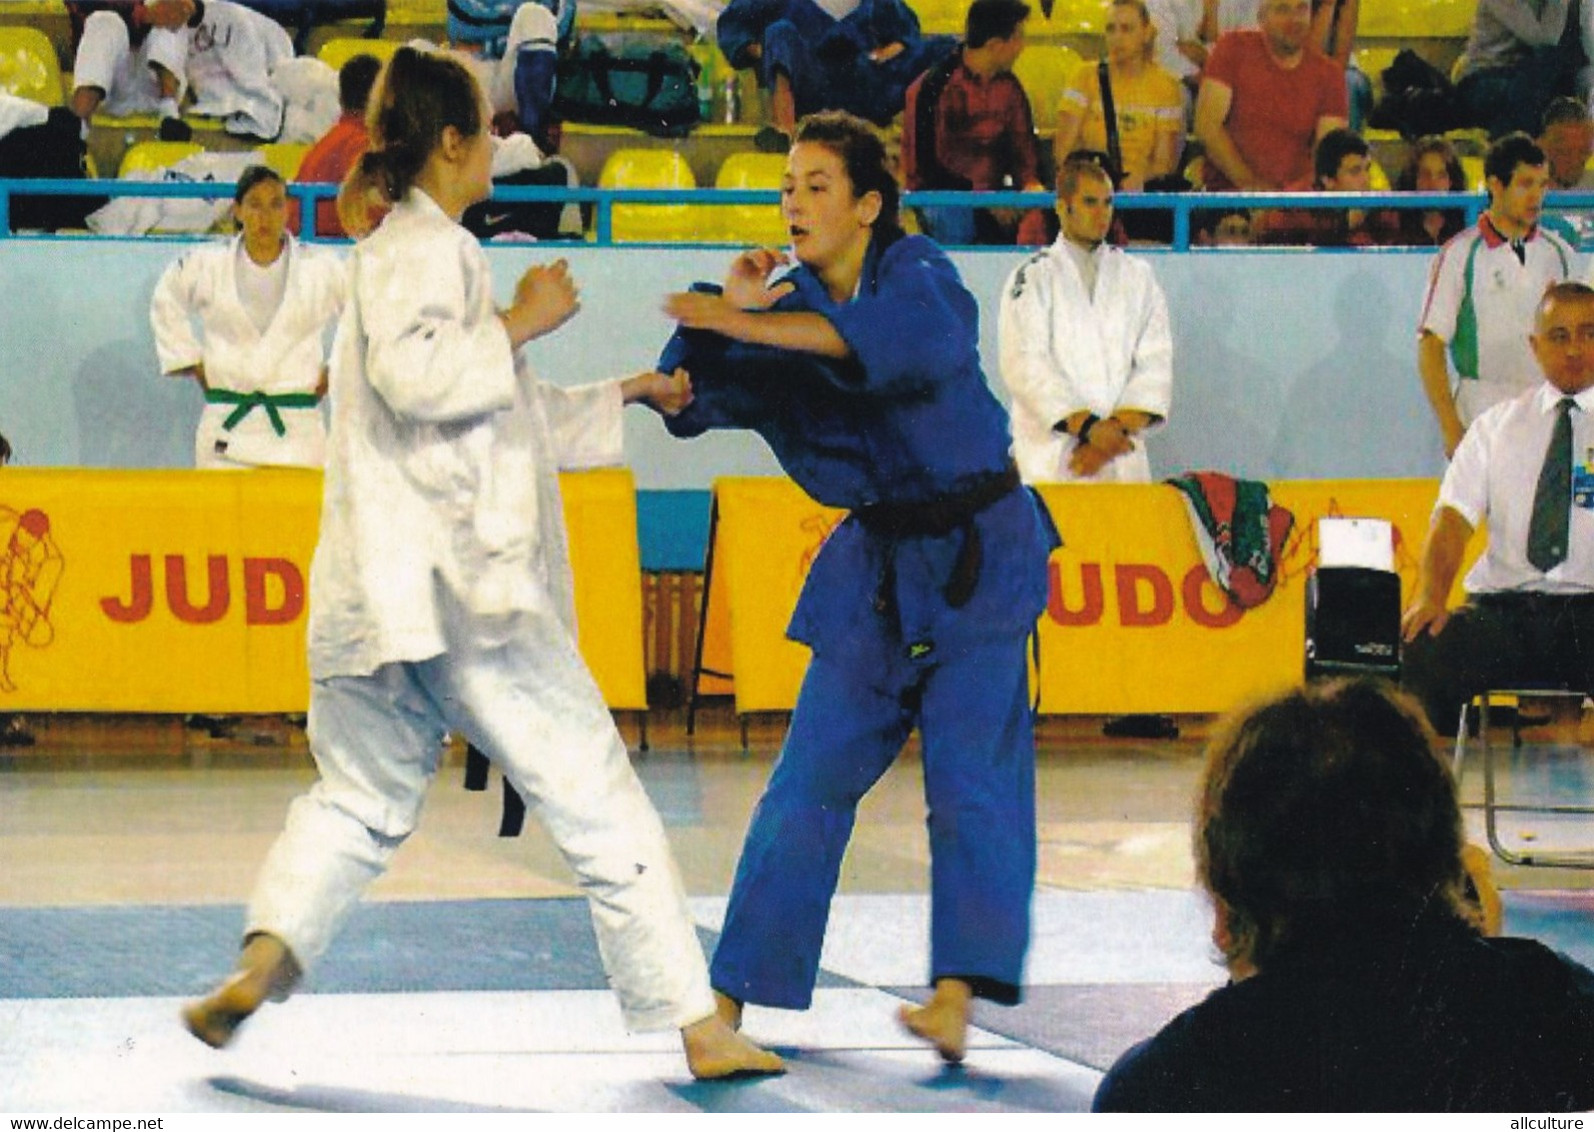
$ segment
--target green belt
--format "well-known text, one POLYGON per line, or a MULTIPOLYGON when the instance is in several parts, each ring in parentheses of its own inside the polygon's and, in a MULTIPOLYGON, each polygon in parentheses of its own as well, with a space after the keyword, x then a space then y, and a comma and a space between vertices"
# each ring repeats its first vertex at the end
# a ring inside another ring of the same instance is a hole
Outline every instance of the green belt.
POLYGON ((237 406, 223 421, 223 429, 230 431, 256 408, 264 408, 276 434, 280 437, 287 433, 279 409, 313 409, 319 404, 317 395, 310 393, 269 394, 262 392, 243 393, 222 389, 207 389, 206 402, 213 404, 223 404, 237 406))

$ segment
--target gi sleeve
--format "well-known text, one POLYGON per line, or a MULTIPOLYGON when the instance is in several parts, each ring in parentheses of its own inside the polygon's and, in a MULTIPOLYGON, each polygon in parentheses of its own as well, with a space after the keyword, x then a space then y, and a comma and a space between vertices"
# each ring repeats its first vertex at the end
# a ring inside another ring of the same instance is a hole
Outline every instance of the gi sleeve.
POLYGON ((1090 409, 1088 404, 1074 392, 1065 370, 1051 349, 1052 310, 1043 252, 1020 265, 1009 278, 1002 295, 998 322, 999 372, 1012 400, 1036 419, 1055 425, 1077 412, 1090 409))
POLYGON ((468 236, 466 241, 419 239, 356 251, 354 268, 356 295, 367 336, 366 372, 370 385, 397 416, 432 424, 463 421, 513 406, 517 382, 511 341, 492 304, 488 264, 478 245, 468 236))
POLYGON ((1129 376, 1115 407, 1149 413, 1164 420, 1169 414, 1173 376, 1173 351, 1170 322, 1164 292, 1145 264, 1134 265, 1145 269, 1140 285, 1143 299, 1140 324, 1132 352, 1129 376))
POLYGON ((157 283, 151 301, 150 318, 161 373, 170 374, 199 364, 204 360, 202 347, 194 332, 192 321, 197 297, 197 289, 203 274, 203 249, 197 249, 182 256, 166 268, 157 283))
POLYGON ((617 465, 623 459, 623 401, 620 381, 601 382, 572 387, 563 387, 533 379, 534 389, 542 402, 554 447, 555 460, 560 470, 576 470, 617 465))
POLYGON ((836 367, 831 371, 843 388, 880 395, 902 394, 929 386, 956 365, 955 360, 974 348, 977 337, 977 304, 958 278, 950 261, 927 239, 905 236, 882 255, 873 287, 866 282, 855 299, 819 310, 830 320, 859 364, 836 367))

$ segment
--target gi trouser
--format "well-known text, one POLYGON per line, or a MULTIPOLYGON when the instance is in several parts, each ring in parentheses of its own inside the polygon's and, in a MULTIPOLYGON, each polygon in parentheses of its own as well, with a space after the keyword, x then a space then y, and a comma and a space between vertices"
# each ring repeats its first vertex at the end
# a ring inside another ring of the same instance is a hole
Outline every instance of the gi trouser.
POLYGON ((318 959, 368 884, 384 872, 395 850, 416 827, 426 787, 437 770, 445 732, 459 731, 497 764, 543 822, 589 900, 600 953, 631 1030, 677 1029, 714 1011, 703 956, 662 824, 638 781, 611 717, 568 632, 553 618, 522 615, 507 642, 495 646, 469 640, 450 641, 448 654, 422 662, 387 664, 368 676, 319 679, 312 686, 308 733, 321 780, 290 807, 286 827, 269 853, 249 908, 247 933, 268 932, 281 938, 306 970, 318 959))
POLYGON ((740 1001, 792 1009, 806 1008, 811 1002, 830 905, 859 802, 895 759, 916 724, 921 731, 931 857, 931 980, 950 976, 967 980, 977 993, 1004 1003, 1018 1002, 1036 864, 1033 725, 1029 707, 1025 647, 1023 639, 986 645, 929 666, 902 659, 881 672, 816 655, 806 673, 784 748, 752 819, 711 970, 712 986, 740 1001))
POLYGON ((74 87, 94 87, 104 92, 103 112, 115 116, 156 112, 162 99, 159 84, 150 64, 159 61, 175 74, 181 72, 181 61, 151 56, 149 38, 136 50, 132 48, 126 25, 116 14, 101 11, 88 14, 74 60, 74 87))

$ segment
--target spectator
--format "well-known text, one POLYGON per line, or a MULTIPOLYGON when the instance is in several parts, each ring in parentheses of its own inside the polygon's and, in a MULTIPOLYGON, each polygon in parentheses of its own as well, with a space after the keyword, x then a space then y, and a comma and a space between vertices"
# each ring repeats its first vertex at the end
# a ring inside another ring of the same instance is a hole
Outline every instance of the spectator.
POLYGON ((717 20, 717 38, 723 54, 736 69, 756 68, 761 86, 770 91, 772 128, 784 137, 760 138, 762 147, 784 152, 797 118, 824 109, 846 110, 879 125, 887 125, 903 110, 906 88, 915 78, 957 48, 951 36, 921 37, 917 16, 902 0, 758 0, 731 0, 717 20))
MULTIPOLYGON (((902 165, 908 190, 956 190, 1041 189, 1034 122, 1027 96, 1011 69, 1025 46, 1025 24, 1031 9, 1020 0, 974 0, 967 13, 964 45, 912 83, 907 90, 902 147, 902 165)), ((1013 244, 1018 221, 1017 211, 938 207, 919 210, 925 232, 943 244, 1013 244)))
POLYGON ((1315 143, 1330 130, 1346 125, 1347 100, 1343 73, 1310 42, 1310 0, 1260 0, 1260 28, 1227 32, 1214 47, 1201 81, 1195 115, 1195 134, 1205 147, 1207 189, 1276 190, 1310 181, 1315 143))
POLYGON ((1578 487, 1574 506, 1574 452, 1580 458, 1579 485, 1587 478, 1587 454, 1594 445, 1594 289, 1576 281, 1552 285, 1538 305, 1530 341, 1542 376, 1535 386, 1484 414, 1465 435, 1444 477, 1421 560, 1417 592, 1403 619, 1405 683, 1421 700, 1435 729, 1453 735, 1463 707, 1474 694, 1491 688, 1531 686, 1543 682, 1594 691, 1594 518, 1586 486, 1578 487), (1486 522, 1489 544, 1465 579, 1465 606, 1450 612, 1447 601, 1473 531, 1486 522))
POLYGON ((1456 93, 1466 123, 1485 127, 1493 138, 1517 131, 1531 133, 1539 127, 1545 108, 1556 94, 1574 94, 1578 72, 1585 62, 1580 20, 1568 18, 1571 11, 1581 6, 1570 0, 1479 0, 1470 36, 1461 60, 1456 93))
POLYGON ((195 247, 167 268, 156 285, 150 315, 162 373, 195 379, 205 392, 206 405, 196 436, 196 467, 233 468, 266 465, 321 467, 327 438, 319 403, 326 391, 323 336, 342 308, 345 291, 345 264, 328 249, 302 245, 286 233, 286 195, 281 176, 264 166, 250 166, 238 180, 233 209, 242 230, 232 241, 195 247), (193 323, 197 317, 203 336, 195 337, 193 323))
POLYGON ((271 141, 281 132, 286 106, 284 97, 271 80, 271 71, 281 62, 294 57, 292 41, 283 27, 267 16, 230 0, 192 0, 194 11, 185 26, 190 34, 178 40, 183 49, 182 75, 193 94, 192 114, 223 119, 226 132, 249 140, 271 141))
MULTIPOLYGON (((1335 247, 1387 246, 1401 242, 1399 216, 1394 210, 1353 208, 1348 210, 1272 209, 1258 217, 1257 243, 1335 247)), ((1314 154, 1315 188, 1323 192, 1368 193, 1371 189, 1372 160, 1370 146, 1359 134, 1347 128, 1336 128, 1320 139, 1314 154)))
POLYGON ((1113 216, 1113 186, 1100 164, 1077 158, 1066 161, 1059 173, 1057 211, 1063 232, 1051 247, 1031 256, 1013 272, 1003 290, 999 323, 1000 373, 1012 398, 1013 454, 1024 482, 1150 482, 1150 467, 1140 435, 1168 417, 1172 382, 1172 342, 1165 296, 1148 263, 1106 243, 1113 216))
MULTIPOLYGON (((1594 172, 1588 168, 1590 157, 1594 155, 1594 124, 1584 103, 1575 98, 1557 97, 1547 107, 1538 141, 1547 158, 1550 190, 1588 191, 1594 188, 1594 172)), ((1544 224, 1563 236, 1575 247, 1582 247, 1594 234, 1594 213, 1582 208, 1558 209, 1546 213, 1544 224)))
POLYGON ((1105 31, 1105 58, 1102 63, 1084 63, 1076 72, 1059 109, 1053 151, 1065 155, 1079 148, 1101 150, 1115 156, 1116 187, 1125 191, 1144 191, 1148 182, 1175 172, 1184 133, 1183 95, 1176 79, 1153 60, 1157 32, 1143 0, 1110 0, 1105 31), (1115 120, 1110 130, 1105 113, 1104 83, 1110 88, 1115 120))
POLYGON ((1450 239, 1432 265, 1419 327, 1418 366, 1426 394, 1434 410, 1447 456, 1453 455, 1467 427, 1487 408, 1537 384, 1542 376, 1527 339, 1536 308, 1546 286, 1570 276, 1574 252, 1564 239, 1539 225, 1548 177, 1544 152, 1527 135, 1511 134, 1493 143, 1485 159, 1485 181, 1491 203, 1477 223, 1450 239), (1447 354, 1457 373, 1453 384, 1447 354))
POLYGON ((1331 60, 1344 72, 1347 91, 1348 125, 1359 132, 1372 106, 1373 94, 1371 80, 1355 66, 1353 59, 1357 24, 1359 17, 1360 0, 1312 0, 1312 41, 1323 55, 1331 60))
POLYGON ((1181 82, 1187 107, 1192 103, 1202 68, 1208 56, 1208 44, 1202 37, 1204 22, 1204 6, 1201 0, 1145 0, 1154 30, 1154 62, 1181 82))
MULTIPOLYGON (((297 182, 340 185, 357 161, 369 148, 369 134, 366 123, 366 104, 373 85, 382 67, 381 61, 371 54, 353 55, 339 71, 340 119, 305 154, 296 176, 297 182)), ((342 236, 346 234, 338 218, 335 198, 316 202, 316 234, 320 236, 342 236)))
MULTIPOLYGON (((1450 142, 1441 136, 1431 135, 1417 140, 1413 145, 1409 164, 1397 179, 1396 187, 1398 191, 1428 193, 1465 192, 1469 188, 1459 157, 1450 142)), ((1402 243, 1423 246, 1441 246, 1466 227, 1465 213, 1459 209, 1408 210, 1400 211, 1402 243)))
POLYGON ((84 20, 73 63, 74 88, 70 105, 86 131, 95 114, 102 109, 110 115, 157 114, 161 117, 160 137, 167 140, 187 140, 192 130, 179 118, 186 53, 183 30, 195 12, 195 0, 138 0, 129 4, 89 13, 84 20))
POLYGON ((1238 208, 1223 209, 1204 209, 1193 212, 1191 225, 1194 243, 1199 246, 1210 247, 1241 247, 1254 245, 1253 218, 1250 210, 1238 208))
POLYGON ((1329 1111, 1583 1111, 1594 1103, 1594 973, 1532 940, 1483 937, 1477 924, 1483 917, 1467 889, 1463 825, 1451 777, 1415 707, 1384 685, 1364 680, 1312 685, 1277 695, 1227 721, 1208 746, 1196 817, 1196 871, 1214 906, 1213 937, 1230 971, 1231 981, 1118 1058, 1095 1093, 1096 1111, 1260 1112, 1329 1111))

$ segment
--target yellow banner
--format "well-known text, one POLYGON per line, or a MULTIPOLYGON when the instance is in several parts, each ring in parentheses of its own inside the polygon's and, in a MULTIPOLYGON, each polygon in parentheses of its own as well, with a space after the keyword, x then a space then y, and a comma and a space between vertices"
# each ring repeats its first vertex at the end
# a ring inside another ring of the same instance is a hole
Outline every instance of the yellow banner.
MULTIPOLYGON (((1207 574, 1181 493, 1164 485, 1055 485, 1040 489, 1066 544, 1052 557, 1049 607, 1040 622, 1040 703, 1046 713, 1220 712, 1272 688, 1301 680, 1304 669, 1305 578, 1317 561, 1317 519, 1325 517, 1387 518, 1394 526, 1396 564, 1408 597, 1437 488, 1432 480, 1282 482, 1271 486, 1272 500, 1293 512, 1296 526, 1279 564, 1281 577, 1272 598, 1247 612, 1233 607, 1207 574)), ((715 482, 717 523, 705 655, 729 656, 738 712, 788 710, 794 705, 808 650, 785 639, 784 631, 813 558, 840 513, 817 505, 789 480, 769 478, 728 478, 715 482), (728 641, 717 635, 716 602, 728 613, 728 641)))
MULTIPOLYGON (((0 711, 299 712, 306 707, 308 688, 304 637, 309 566, 318 530, 321 474, 288 469, 228 472, 5 469, 0 484, 0 711)), ((629 471, 607 470, 562 478, 575 569, 582 648, 610 707, 645 709, 641 635, 642 615, 634 492, 629 471)))

